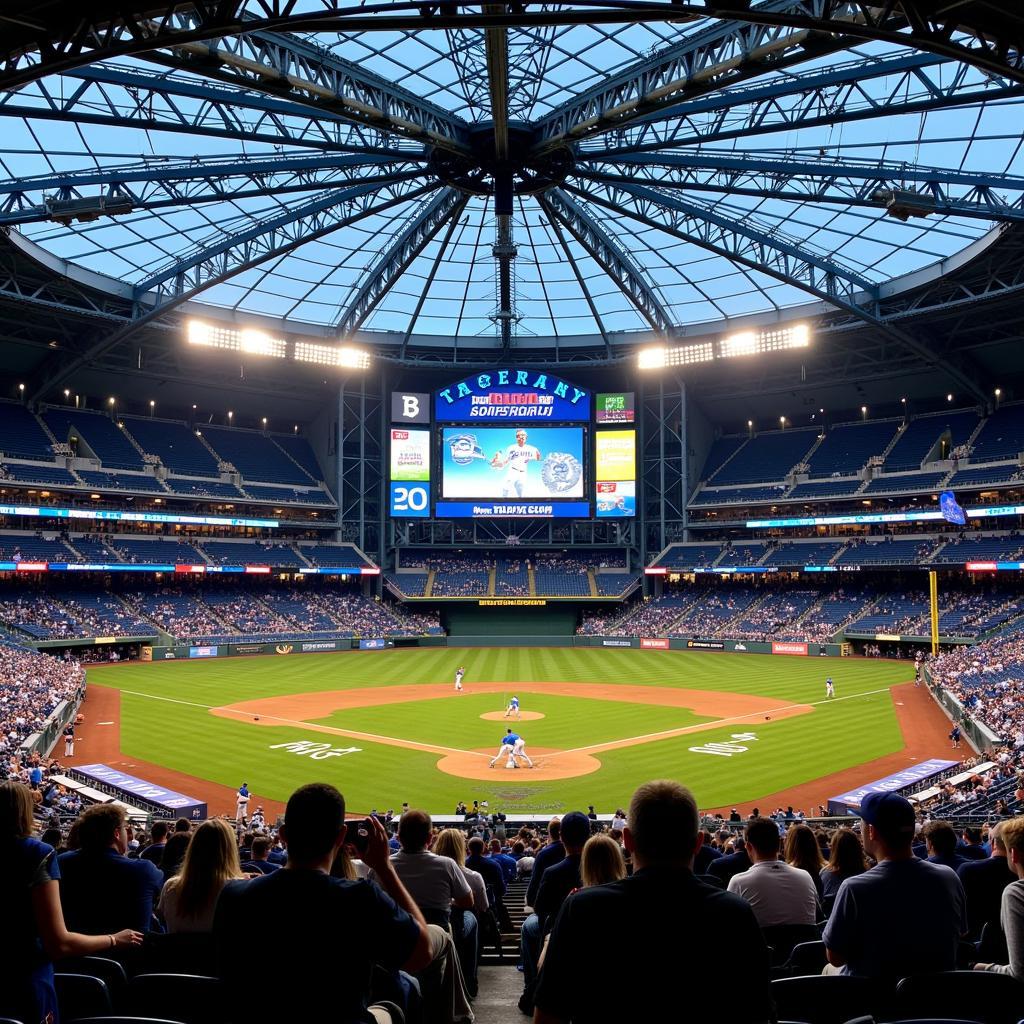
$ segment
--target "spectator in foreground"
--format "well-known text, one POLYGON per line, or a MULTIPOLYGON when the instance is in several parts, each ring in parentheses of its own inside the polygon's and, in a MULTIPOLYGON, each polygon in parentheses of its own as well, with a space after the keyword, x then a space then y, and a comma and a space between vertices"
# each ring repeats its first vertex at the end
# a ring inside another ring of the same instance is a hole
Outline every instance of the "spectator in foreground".
POLYGON ((1024 981, 1024 818, 1018 817, 1002 824, 1000 833, 1009 857, 1009 863, 1018 879, 1003 889, 1000 919, 1006 939, 1009 963, 1005 964, 979 963, 975 965, 975 970, 984 970, 1013 975, 1018 981, 1024 981))
POLYGON ((29 788, 19 782, 0 782, 0 904, 4 909, 4 924, 0 931, 0 961, 3 965, 4 982, 0 987, 0 1016, 28 1022, 57 1020, 58 1009, 53 973, 53 961, 73 956, 99 956, 141 944, 142 933, 127 928, 111 934, 85 935, 66 929, 60 898, 58 859, 52 847, 33 838, 33 800, 29 788))
POLYGON ((824 898, 834 898, 843 882, 848 878, 864 873, 869 868, 860 839, 851 829, 843 827, 837 830, 832 839, 829 862, 820 871, 821 890, 824 898))
POLYGON ((784 857, 787 865, 806 871, 810 876, 815 887, 819 898, 823 895, 820 873, 824 865, 824 859, 813 831, 807 825, 793 825, 787 831, 785 840, 784 857))
POLYGON ((269 921, 289 941, 279 944, 273 957, 259 960, 261 982, 287 994, 291 1020, 373 1020, 380 1024, 389 1024, 398 1017, 389 1004, 368 1005, 370 971, 376 963, 387 969, 419 970, 431 962, 431 935, 422 915, 391 866, 386 832, 380 821, 370 819, 367 849, 360 855, 375 873, 378 885, 330 877, 331 868, 346 836, 344 797, 331 785, 311 783, 295 791, 289 799, 281 832, 288 847, 288 862, 282 870, 254 879, 226 884, 216 907, 214 929, 223 979, 230 992, 246 992, 253 982, 253 937, 264 934, 269 921))
POLYGON ((160 870, 147 860, 129 859, 126 855, 128 849, 127 818, 123 808, 113 803, 90 806, 79 818, 77 836, 79 848, 59 855, 61 901, 68 929, 94 934, 115 932, 127 928, 144 932, 150 930, 154 905, 163 885, 163 877, 160 870))
POLYGON ((609 993, 628 992, 629 1018, 637 1020, 662 1020, 674 993, 691 991, 742 992, 744 997, 730 1004, 729 1018, 733 1024, 762 1024, 773 1019, 767 951, 752 912, 742 899, 696 880, 691 868, 699 844, 698 813, 692 793, 672 780, 648 782, 634 793, 623 838, 634 865, 633 876, 582 890, 567 898, 558 916, 536 990, 535 1024, 593 1024, 609 1020, 609 993), (651 926, 657 920, 676 923, 667 938, 664 930, 651 926), (614 922, 614 936, 609 936, 609 922, 614 922))
POLYGON ((744 898, 751 906, 761 929, 786 925, 815 925, 818 912, 817 889, 809 873, 803 869, 790 866, 778 859, 781 842, 777 824, 769 818, 756 818, 748 822, 745 830, 746 846, 753 862, 749 870, 731 877, 727 890, 744 898))
POLYGON ((580 875, 584 887, 601 885, 620 880, 626 876, 626 867, 624 857, 620 846, 606 834, 597 834, 588 839, 583 848, 580 867, 580 875))
POLYGON ((958 941, 967 931, 966 901, 960 881, 950 868, 918 859, 912 851, 915 828, 915 809, 905 798, 893 793, 866 795, 861 806, 865 851, 878 862, 873 869, 843 882, 823 935, 829 966, 826 971, 864 977, 888 979, 955 970, 958 941))
POLYGON ((227 882, 244 878, 240 867, 238 849, 234 832, 223 819, 209 819, 201 824, 194 834, 185 856, 180 874, 174 876, 164 884, 157 909, 171 933, 208 933, 212 931, 215 907, 221 891, 227 882))
MULTIPOLYGON (((982 861, 970 861, 960 866, 957 872, 963 886, 966 897, 970 939, 980 939, 982 928, 988 923, 990 932, 997 932, 999 928, 1002 895, 1006 887, 1016 880, 1017 876, 1010 864, 1003 836, 1004 822, 997 822, 990 829, 991 856, 982 861)), ((979 955, 987 955, 984 951, 979 950, 979 955)))

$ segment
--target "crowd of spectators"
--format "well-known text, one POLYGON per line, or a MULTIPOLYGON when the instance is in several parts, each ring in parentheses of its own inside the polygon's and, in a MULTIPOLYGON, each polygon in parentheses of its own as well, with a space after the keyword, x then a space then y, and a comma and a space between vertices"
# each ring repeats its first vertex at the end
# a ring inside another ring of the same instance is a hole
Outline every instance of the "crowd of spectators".
POLYGON ((0 757, 8 766, 23 741, 41 728, 46 719, 62 701, 71 701, 77 698, 84 683, 84 673, 76 660, 49 656, 6 644, 0 644, 0 757))

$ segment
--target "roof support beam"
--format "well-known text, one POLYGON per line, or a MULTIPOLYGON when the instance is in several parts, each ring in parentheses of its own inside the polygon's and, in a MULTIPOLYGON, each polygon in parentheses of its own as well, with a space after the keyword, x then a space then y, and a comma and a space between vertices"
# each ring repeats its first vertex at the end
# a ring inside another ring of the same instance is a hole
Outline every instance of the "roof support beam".
POLYGON ((360 286, 335 323, 334 328, 339 337, 345 337, 357 330, 415 259, 450 218, 458 218, 468 201, 468 197, 450 188, 444 188, 416 212, 408 225, 362 276, 360 286))
POLYGON ((173 280, 173 288, 154 290, 152 283, 145 292, 137 287, 132 320, 95 343, 89 350, 73 359, 36 386, 29 401, 39 401, 82 368, 134 335, 141 329, 210 287, 274 258, 288 254, 308 242, 422 196, 437 186, 412 180, 390 190, 389 198, 373 203, 377 190, 351 189, 331 195, 330 200, 306 209, 304 216, 278 229, 266 225, 264 231, 254 235, 249 231, 246 238, 236 238, 230 247, 221 242, 200 250, 190 258, 176 265, 174 276, 159 275, 163 284, 173 280))
POLYGON ((782 199, 796 203, 841 205, 885 209, 890 196, 893 210, 916 216, 939 215, 1011 221, 1024 220, 1024 177, 923 166, 905 163, 857 161, 831 156, 815 160, 804 151, 757 153, 716 152, 703 149, 699 152, 619 154, 613 159, 592 162, 576 171, 579 176, 613 185, 645 182, 656 188, 782 199), (1011 192, 1018 195, 1011 203, 1003 197, 1011 192))
POLYGON ((735 0, 730 8, 713 0, 575 0, 571 6, 528 2, 511 11, 489 14, 481 2, 425 3, 421 0, 390 0, 370 8, 344 0, 324 0, 308 7, 285 0, 266 0, 255 6, 244 0, 194 0, 166 5, 154 15, 151 2, 92 4, 84 13, 78 0, 46 5, 44 17, 33 0, 12 0, 3 8, 0 91, 13 89, 51 73, 85 64, 200 40, 220 39, 241 31, 272 31, 357 33, 480 28, 504 25, 610 24, 720 17, 888 42, 941 53, 994 72, 1007 70, 1024 83, 1024 16, 1010 4, 923 3, 919 0, 794 0, 782 5, 735 0), (252 5, 259 13, 248 17, 252 5))
POLYGON ((610 237, 584 209, 561 189, 555 189, 537 198, 551 220, 562 225, 627 296, 650 326, 661 335, 672 334, 672 317, 640 268, 636 266, 615 240, 610 237))

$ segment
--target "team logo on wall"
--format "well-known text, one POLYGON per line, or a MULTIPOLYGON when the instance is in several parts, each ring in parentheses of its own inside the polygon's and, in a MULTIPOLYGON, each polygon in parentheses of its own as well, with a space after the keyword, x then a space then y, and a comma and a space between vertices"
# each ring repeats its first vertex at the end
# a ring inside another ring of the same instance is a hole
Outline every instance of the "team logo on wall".
POLYGON ((294 649, 293 645, 281 643, 275 646, 275 652, 280 655, 286 655, 292 653, 294 649))
POLYGON ((462 466, 469 465, 476 459, 485 459, 486 457, 478 443, 476 435, 472 434, 456 434, 447 439, 452 460, 457 465, 462 466))
POLYGON ((582 466, 579 460, 571 454, 563 452, 553 452, 544 459, 541 468, 541 477, 544 484, 549 493, 559 493, 572 490, 579 481, 582 474, 582 466))

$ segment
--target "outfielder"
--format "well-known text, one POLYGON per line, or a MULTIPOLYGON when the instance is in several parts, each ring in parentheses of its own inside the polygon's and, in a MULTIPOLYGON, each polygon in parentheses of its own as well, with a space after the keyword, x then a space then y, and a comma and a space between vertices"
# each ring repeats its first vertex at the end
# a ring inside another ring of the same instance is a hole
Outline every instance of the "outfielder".
POLYGON ((834 684, 832 678, 828 677, 826 680, 826 698, 835 698, 834 688, 834 684))
POLYGON ((489 767, 493 768, 495 763, 503 757, 507 757, 509 763, 516 767, 515 756, 515 744, 522 739, 509 727, 501 741, 498 751, 495 756, 489 763, 489 767))
POLYGON ((513 695, 510 700, 503 717, 508 718, 514 716, 517 720, 521 720, 521 714, 519 704, 519 698, 515 695, 513 695))
POLYGON ((527 431, 521 428, 516 431, 516 443, 507 447, 503 452, 496 452, 490 464, 495 469, 508 468, 502 486, 502 497, 516 496, 522 498, 527 481, 527 473, 530 461, 539 461, 541 457, 539 449, 526 443, 527 431))
POLYGON ((463 688, 462 682, 465 672, 464 667, 460 666, 455 673, 454 686, 456 692, 462 692, 463 688))

